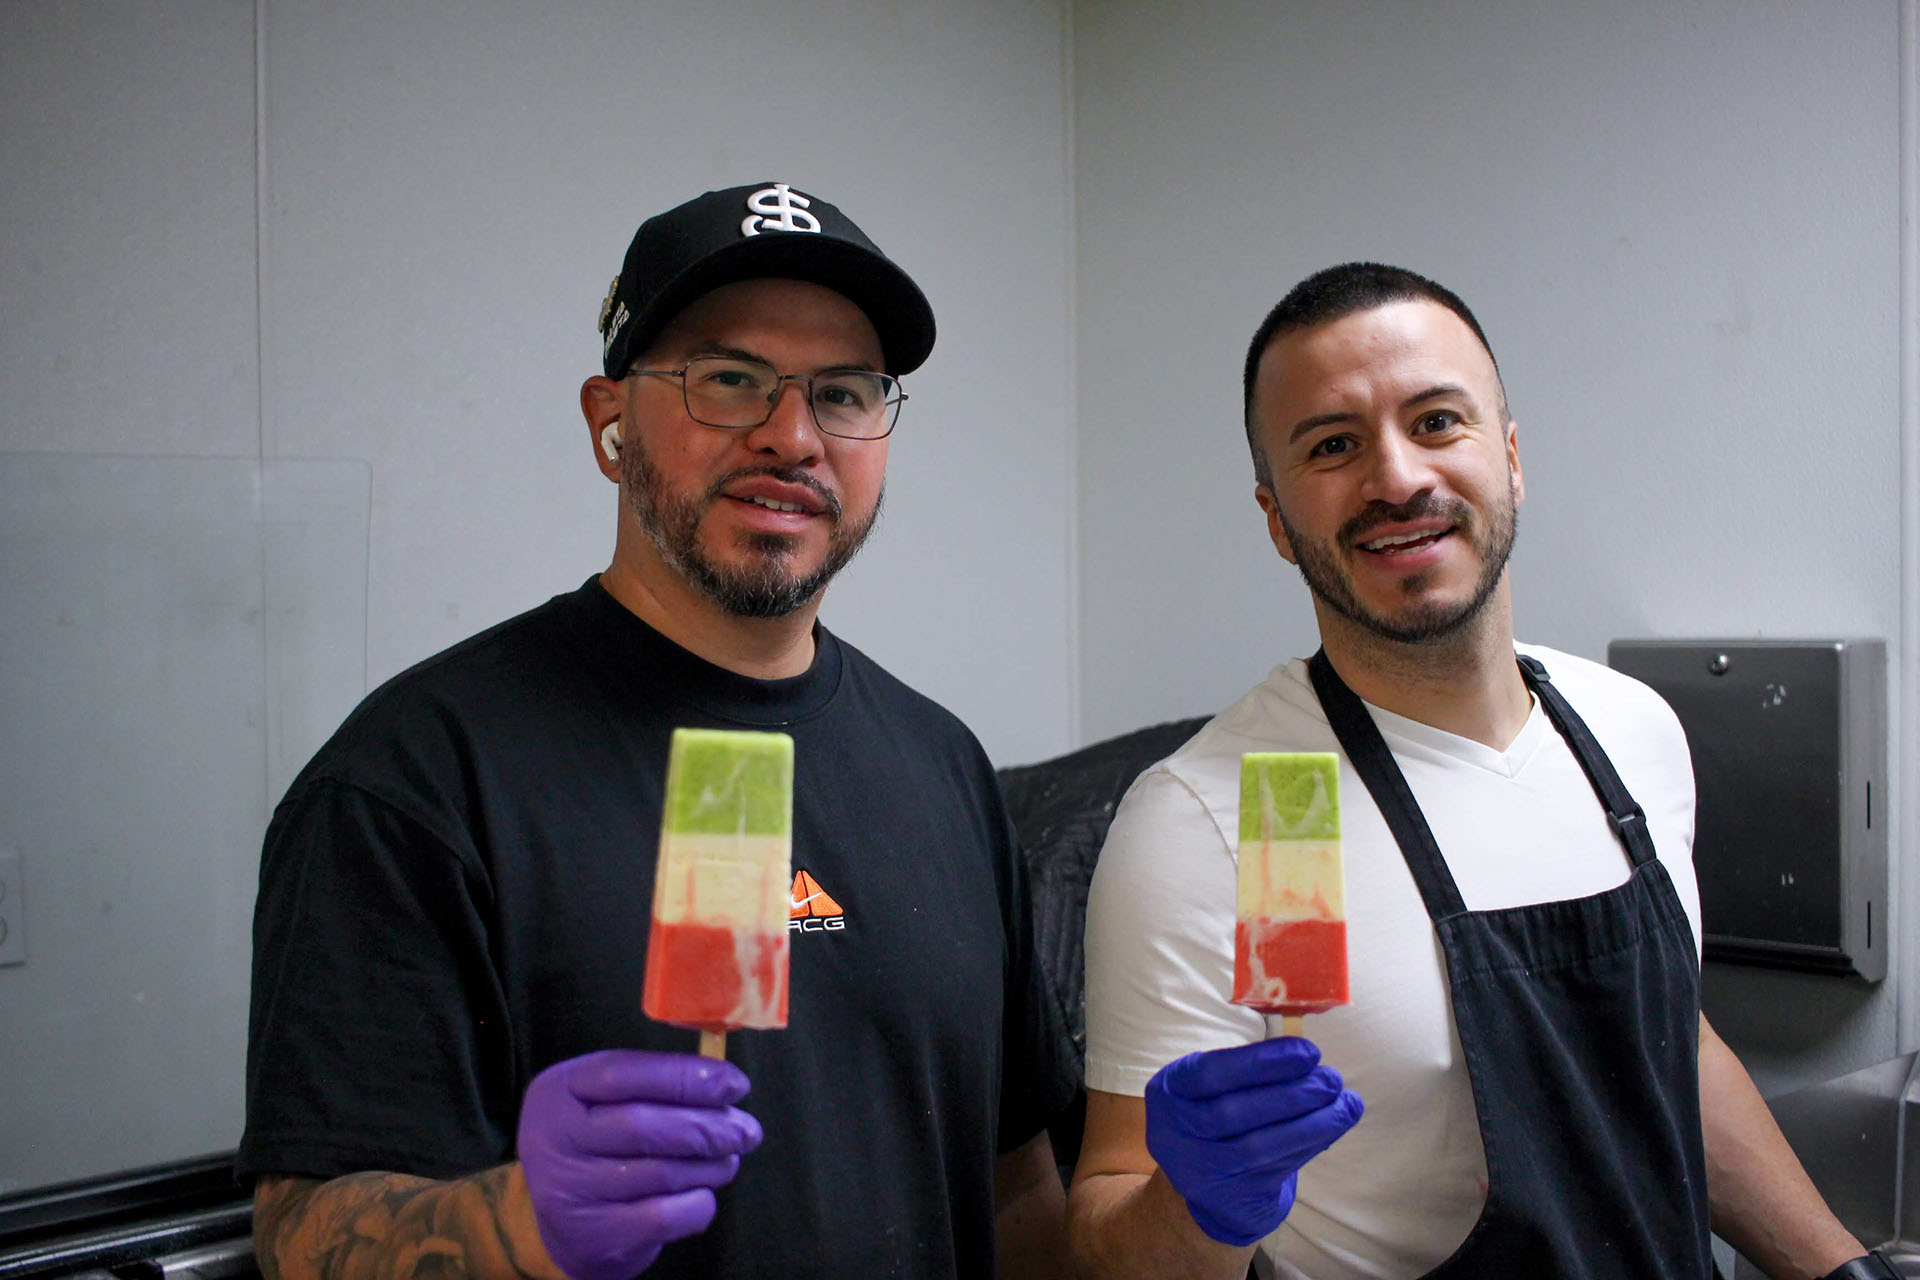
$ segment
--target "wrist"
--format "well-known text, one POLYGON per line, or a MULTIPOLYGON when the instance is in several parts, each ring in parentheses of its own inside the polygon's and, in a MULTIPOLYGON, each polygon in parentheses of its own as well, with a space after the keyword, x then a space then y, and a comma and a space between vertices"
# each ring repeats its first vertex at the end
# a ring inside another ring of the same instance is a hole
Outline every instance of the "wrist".
POLYGON ((1211 1280, 1243 1280, 1250 1274, 1248 1268, 1253 1248, 1230 1246, 1206 1233, 1193 1216, 1189 1202, 1158 1167, 1141 1191, 1143 1197, 1154 1204, 1149 1219, 1155 1223, 1153 1236, 1171 1248, 1169 1252, 1153 1259, 1157 1265, 1139 1268, 1130 1274, 1162 1280, 1168 1276, 1207 1277, 1211 1280))
POLYGON ((1278 1226, 1277 1222, 1271 1228, 1250 1230, 1223 1220, 1211 1213, 1204 1204, 1187 1201, 1184 1206, 1195 1224, 1211 1241, 1234 1248, 1243 1248, 1256 1244, 1278 1226))
MULTIPOLYGON (((1160 1220, 1176 1228, 1178 1234, 1189 1242, 1189 1248, 1198 1247, 1208 1256, 1226 1256, 1227 1250, 1244 1259, 1249 1248, 1263 1239, 1268 1232, 1250 1233, 1226 1222, 1197 1201, 1188 1198, 1166 1174, 1164 1168, 1157 1168, 1142 1192, 1157 1203, 1156 1214, 1160 1220)), ((1245 1265, 1243 1260, 1236 1275, 1245 1275, 1245 1265)))
POLYGON ((1826 1275, 1820 1280, 1900 1280, 1900 1274, 1880 1250, 1874 1249, 1858 1258, 1850 1260, 1826 1275))
POLYGON ((507 1178, 499 1211, 499 1216, 504 1237, 511 1249, 514 1263, 522 1274, 544 1280, 567 1280, 566 1274, 554 1261, 541 1235, 522 1164, 517 1161, 507 1166, 507 1178))

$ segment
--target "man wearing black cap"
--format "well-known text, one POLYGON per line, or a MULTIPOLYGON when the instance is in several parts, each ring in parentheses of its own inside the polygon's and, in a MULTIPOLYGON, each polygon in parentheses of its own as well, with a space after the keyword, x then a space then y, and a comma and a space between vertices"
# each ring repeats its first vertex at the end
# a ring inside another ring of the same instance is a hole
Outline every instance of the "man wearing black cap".
POLYGON ((439 1272, 576 1276, 978 1276, 1063 1274, 1063 1199, 1043 1127, 1066 1093, 1059 1018, 1035 965, 1025 884, 988 760, 964 727, 816 623, 823 587, 859 549, 879 510, 889 438, 905 397, 898 380, 928 356, 935 330, 926 298, 841 212, 783 183, 711 192, 643 224, 601 311, 604 375, 587 379, 580 398, 598 465, 621 493, 613 563, 579 588, 406 671, 368 697, 295 782, 267 832, 258 913, 242 1177, 256 1179, 256 1244, 267 1275, 439 1272), (676 726, 783 730, 795 739, 790 1027, 730 1037, 727 1062, 694 1056, 695 1033, 651 1022, 639 1010, 667 739, 676 726))

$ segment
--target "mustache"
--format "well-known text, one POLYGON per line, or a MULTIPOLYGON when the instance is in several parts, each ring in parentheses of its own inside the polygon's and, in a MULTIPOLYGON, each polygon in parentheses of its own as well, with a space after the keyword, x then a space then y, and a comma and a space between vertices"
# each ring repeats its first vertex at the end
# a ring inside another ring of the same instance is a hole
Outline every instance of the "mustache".
POLYGON ((842 505, 837 497, 814 477, 796 468, 768 467, 754 467, 737 470, 722 477, 709 487, 704 496, 704 502, 710 503, 719 497, 727 486, 741 479, 763 476, 805 488, 820 500, 828 516, 836 522, 842 517, 842 505))
POLYGON ((1471 523, 1472 510, 1465 501, 1456 497, 1440 498, 1430 492, 1422 492, 1406 503, 1393 505, 1376 501, 1344 523, 1337 532, 1340 545, 1354 545, 1374 529, 1386 525, 1436 517, 1445 519, 1457 526, 1466 526, 1471 523))

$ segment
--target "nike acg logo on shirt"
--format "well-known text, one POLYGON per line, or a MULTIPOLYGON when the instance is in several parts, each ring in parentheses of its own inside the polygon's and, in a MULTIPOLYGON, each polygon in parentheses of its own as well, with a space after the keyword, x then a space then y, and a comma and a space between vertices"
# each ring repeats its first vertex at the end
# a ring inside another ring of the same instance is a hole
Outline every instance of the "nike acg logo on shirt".
POLYGON ((845 926, 845 913, 839 904, 823 890, 809 872, 799 868, 794 876, 790 893, 790 914, 788 927, 791 932, 809 933, 844 930, 845 926))

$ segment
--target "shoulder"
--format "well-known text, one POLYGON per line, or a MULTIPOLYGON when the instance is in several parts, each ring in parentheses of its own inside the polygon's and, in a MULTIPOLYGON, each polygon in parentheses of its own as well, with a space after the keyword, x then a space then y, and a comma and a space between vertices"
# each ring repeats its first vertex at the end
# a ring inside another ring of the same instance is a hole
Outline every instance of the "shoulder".
POLYGON ((1137 862, 1167 866, 1154 852, 1176 836, 1190 843, 1197 837, 1230 850, 1237 841, 1241 755, 1256 751, 1314 751, 1335 749, 1332 733, 1306 679, 1303 663, 1296 661, 1276 667, 1266 680, 1200 727, 1185 742, 1140 775, 1122 798, 1101 864, 1112 858, 1118 875, 1137 862))
POLYGON ((387 679, 360 702, 301 772, 291 791, 325 778, 356 783, 390 775, 396 768, 431 767, 439 757, 462 754, 474 741, 527 725, 527 708, 553 709, 553 682, 571 678, 586 665, 566 639, 577 628, 578 592, 553 599, 450 646, 387 679))
POLYGON ((570 644, 570 638, 584 635, 592 605, 584 590, 561 594, 462 640, 418 662, 389 679, 366 700, 373 705, 385 697, 397 698, 466 684, 477 678, 488 678, 504 668, 522 669, 542 666, 559 649, 570 644))
POLYGON ((870 720, 891 730, 913 734, 922 748, 951 753, 992 772, 984 749, 963 721, 940 703, 903 682, 854 645, 822 628, 822 632, 839 651, 843 665, 843 685, 851 696, 846 706, 848 713, 870 720))
POLYGON ((1667 814, 1663 850, 1691 847, 1694 773, 1690 747, 1680 721, 1664 699, 1646 684, 1601 664, 1566 653, 1535 646, 1519 646, 1519 651, 1542 662, 1551 680, 1588 727, 1637 801, 1650 813, 1667 814))
POLYGON ((1210 720, 1184 744, 1161 762, 1161 768, 1199 795, 1212 800, 1212 793, 1225 786, 1231 793, 1223 801, 1237 816, 1240 757, 1249 752, 1336 750, 1335 739, 1308 678, 1304 661, 1294 660, 1275 667, 1266 679, 1210 720))
POLYGON ((1603 741, 1624 737, 1661 742, 1685 748, 1685 735, 1675 714, 1663 698, 1645 683, 1603 664, 1544 646, 1516 644, 1517 653, 1537 659, 1546 669, 1549 678, 1603 741))

